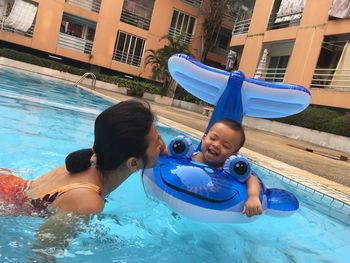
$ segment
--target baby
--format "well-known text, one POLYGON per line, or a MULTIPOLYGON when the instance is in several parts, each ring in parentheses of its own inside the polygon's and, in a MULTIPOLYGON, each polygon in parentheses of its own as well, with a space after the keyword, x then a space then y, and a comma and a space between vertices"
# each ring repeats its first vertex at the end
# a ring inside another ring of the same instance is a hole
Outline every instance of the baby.
MULTIPOLYGON (((201 142, 201 151, 196 154, 192 157, 192 160, 197 162, 204 163, 212 167, 218 168, 222 168, 226 159, 230 157, 231 155, 236 154, 243 145, 245 141, 245 134, 242 125, 239 123, 226 118, 215 122, 211 127, 207 133, 203 135, 201 142)), ((244 206, 243 213, 249 217, 261 214, 262 212, 262 206, 259 198, 260 186, 257 178, 252 174, 246 182, 248 197, 244 206)))

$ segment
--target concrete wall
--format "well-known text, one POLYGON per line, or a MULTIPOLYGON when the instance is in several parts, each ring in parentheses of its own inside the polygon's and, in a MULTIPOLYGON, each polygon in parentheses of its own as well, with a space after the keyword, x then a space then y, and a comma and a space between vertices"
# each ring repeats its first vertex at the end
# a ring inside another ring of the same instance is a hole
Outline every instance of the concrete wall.
POLYGON ((313 144, 334 149, 348 153, 350 153, 350 138, 331 134, 296 126, 286 124, 274 121, 267 120, 247 117, 244 117, 243 124, 249 127, 255 128, 261 130, 270 132, 285 136, 291 138, 307 142, 313 143, 313 144))

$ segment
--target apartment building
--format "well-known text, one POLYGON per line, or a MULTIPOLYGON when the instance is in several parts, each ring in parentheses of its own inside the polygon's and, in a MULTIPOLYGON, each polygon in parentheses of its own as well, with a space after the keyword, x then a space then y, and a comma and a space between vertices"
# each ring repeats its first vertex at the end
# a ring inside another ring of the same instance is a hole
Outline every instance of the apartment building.
POLYGON ((247 1, 248 5, 244 7, 245 15, 238 18, 235 24, 231 41, 230 48, 238 54, 239 62, 239 67, 247 76, 277 82, 295 83, 309 88, 312 94, 312 103, 315 104, 350 109, 350 1, 342 0, 257 0, 253 1, 247 1))
MULTIPOLYGON (((186 42, 190 43, 193 54, 199 58, 202 51, 203 43, 202 25, 204 20, 204 15, 208 7, 208 1, 196 0, 167 1, 161 0, 126 0, 122 1, 110 0, 0 0, 0 40, 4 43, 11 43, 45 52, 48 56, 58 58, 67 58, 92 65, 96 68, 115 70, 123 74, 151 78, 151 66, 145 67, 145 58, 149 49, 155 50, 164 46, 165 42, 158 39, 168 34, 177 37, 181 36, 186 42)), ((225 18, 212 49, 208 54, 206 63, 216 66, 224 65, 228 51, 234 19, 225 18)))

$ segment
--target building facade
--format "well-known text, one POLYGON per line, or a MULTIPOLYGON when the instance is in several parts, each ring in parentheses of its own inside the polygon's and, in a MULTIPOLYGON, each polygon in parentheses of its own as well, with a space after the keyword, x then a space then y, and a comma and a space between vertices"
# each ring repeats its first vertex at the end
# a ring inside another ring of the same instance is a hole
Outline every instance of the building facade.
MULTIPOLYGON (((208 1, 196 0, 167 1, 161 0, 127 0, 121 1, 109 0, 0 0, 1 27, 0 34, 0 40, 4 43, 11 43, 45 52, 51 57, 62 58, 67 58, 99 67, 113 70, 128 75, 140 76, 146 78, 151 78, 151 66, 145 67, 145 58, 149 49, 155 50, 164 46, 165 41, 159 41, 160 38, 168 34, 176 37, 182 37, 184 41, 190 43, 192 52, 199 59, 202 50, 203 42, 202 26, 204 19, 205 10, 207 10, 208 1)), ((233 26, 233 19, 225 19, 214 46, 207 58, 209 63, 220 65, 225 63, 233 26)))
POLYGON ((251 15, 236 22, 230 45, 231 49, 238 53, 239 60, 239 69, 244 72, 246 76, 277 82, 295 83, 309 88, 312 94, 312 103, 315 104, 350 109, 350 1, 324 0, 255 0, 251 15), (344 6, 339 6, 341 1, 344 6))

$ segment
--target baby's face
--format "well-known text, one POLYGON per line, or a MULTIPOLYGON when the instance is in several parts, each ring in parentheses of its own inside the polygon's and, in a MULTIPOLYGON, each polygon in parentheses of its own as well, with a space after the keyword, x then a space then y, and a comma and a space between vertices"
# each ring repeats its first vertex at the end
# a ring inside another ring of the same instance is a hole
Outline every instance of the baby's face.
POLYGON ((209 165, 216 167, 222 166, 226 159, 233 154, 237 152, 240 143, 241 137, 241 132, 233 130, 229 127, 222 123, 217 123, 212 126, 207 134, 203 136, 202 143, 202 149, 201 147, 204 162, 209 165))

